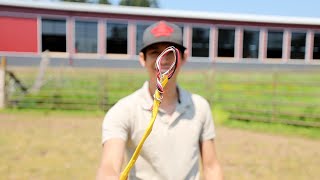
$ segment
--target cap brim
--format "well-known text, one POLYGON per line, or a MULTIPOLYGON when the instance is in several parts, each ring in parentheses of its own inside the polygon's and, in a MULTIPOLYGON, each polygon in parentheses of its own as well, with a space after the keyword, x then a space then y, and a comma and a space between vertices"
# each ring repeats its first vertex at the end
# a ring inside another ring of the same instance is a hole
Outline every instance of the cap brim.
POLYGON ((173 42, 165 41, 161 41, 159 42, 155 42, 144 46, 140 51, 141 52, 145 51, 149 46, 160 43, 169 43, 183 51, 187 48, 179 44, 173 42))

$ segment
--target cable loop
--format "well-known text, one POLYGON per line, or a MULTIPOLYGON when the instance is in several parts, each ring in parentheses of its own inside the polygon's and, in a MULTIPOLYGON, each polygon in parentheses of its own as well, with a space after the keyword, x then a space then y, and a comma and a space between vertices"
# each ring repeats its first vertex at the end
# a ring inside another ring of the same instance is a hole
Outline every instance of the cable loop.
POLYGON ((180 58, 180 54, 178 49, 177 48, 173 46, 169 46, 157 57, 156 64, 155 64, 157 72, 157 79, 156 86, 160 94, 160 101, 162 98, 162 94, 164 93, 164 89, 161 82, 162 82, 164 76, 167 75, 169 80, 172 77, 175 71, 178 64, 180 58), (174 56, 174 61, 171 65, 169 69, 162 73, 161 61, 163 60, 165 56, 166 56, 171 52, 172 52, 174 56))
POLYGON ((160 104, 163 97, 162 95, 164 92, 163 90, 166 85, 168 81, 172 76, 176 70, 177 64, 180 58, 179 50, 176 48, 172 46, 171 46, 167 48, 158 56, 156 63, 156 67, 158 71, 157 76, 157 88, 155 91, 154 97, 154 101, 153 106, 149 109, 152 110, 152 116, 150 121, 148 127, 143 135, 132 156, 130 160, 125 168, 121 174, 120 179, 121 180, 127 180, 128 175, 131 169, 134 165, 136 161, 137 160, 143 145, 145 141, 151 132, 158 113, 159 107, 160 104), (161 62, 164 56, 165 56, 171 51, 173 52, 175 60, 167 71, 163 73, 161 73, 161 62))
POLYGON ((160 96, 158 99, 154 93, 153 97, 158 101, 161 102, 163 98, 163 96, 160 96))

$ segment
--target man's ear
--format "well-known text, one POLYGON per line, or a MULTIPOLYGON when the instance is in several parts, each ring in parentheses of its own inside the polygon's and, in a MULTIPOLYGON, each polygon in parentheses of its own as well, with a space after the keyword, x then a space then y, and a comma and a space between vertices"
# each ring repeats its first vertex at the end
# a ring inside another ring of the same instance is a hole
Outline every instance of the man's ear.
POLYGON ((146 62, 145 57, 144 53, 140 52, 139 55, 139 61, 142 67, 145 67, 145 60, 146 62))
POLYGON ((181 65, 185 64, 189 55, 189 54, 188 50, 185 50, 182 57, 181 58, 181 65))

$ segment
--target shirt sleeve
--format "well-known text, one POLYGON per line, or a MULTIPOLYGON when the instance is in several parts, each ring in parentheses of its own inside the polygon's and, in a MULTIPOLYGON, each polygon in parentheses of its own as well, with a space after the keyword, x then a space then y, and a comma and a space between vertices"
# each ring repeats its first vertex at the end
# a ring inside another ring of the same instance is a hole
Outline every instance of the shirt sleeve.
POLYGON ((214 139, 216 135, 215 133, 215 129, 212 114, 211 109, 209 104, 206 100, 206 102, 203 109, 204 109, 204 120, 202 124, 202 130, 200 138, 200 141, 211 140, 209 139, 214 139))
POLYGON ((114 138, 120 138, 126 141, 127 141, 128 135, 129 125, 128 125, 130 114, 129 116, 128 108, 126 108, 126 105, 122 102, 120 101, 114 105, 106 114, 103 121, 102 128, 102 144, 103 144, 108 140, 114 138))

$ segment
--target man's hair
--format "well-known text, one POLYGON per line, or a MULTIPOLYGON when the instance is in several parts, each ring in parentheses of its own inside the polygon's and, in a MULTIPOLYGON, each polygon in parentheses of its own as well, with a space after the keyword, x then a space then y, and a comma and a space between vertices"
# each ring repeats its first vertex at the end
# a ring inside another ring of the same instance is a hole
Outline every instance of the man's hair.
MULTIPOLYGON (((184 53, 185 49, 180 47, 179 45, 178 47, 176 47, 180 52, 180 57, 183 58, 184 57, 184 53)), ((144 57, 145 61, 146 60, 147 54, 146 53, 150 48, 152 46, 148 46, 150 47, 147 47, 141 51, 143 53, 144 57)))

